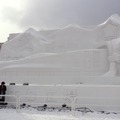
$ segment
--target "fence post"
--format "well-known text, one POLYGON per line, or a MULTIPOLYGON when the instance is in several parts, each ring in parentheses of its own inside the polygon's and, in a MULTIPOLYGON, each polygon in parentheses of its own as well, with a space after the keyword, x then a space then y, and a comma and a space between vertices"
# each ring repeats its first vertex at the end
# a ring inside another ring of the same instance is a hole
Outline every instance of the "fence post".
POLYGON ((72 96, 71 97, 71 102, 72 100, 71 104, 72 102, 71 108, 72 114, 75 115, 75 105, 76 97, 72 96))
POLYGON ((21 95, 19 98, 17 95, 16 100, 16 111, 19 112, 20 112, 20 101, 21 95))

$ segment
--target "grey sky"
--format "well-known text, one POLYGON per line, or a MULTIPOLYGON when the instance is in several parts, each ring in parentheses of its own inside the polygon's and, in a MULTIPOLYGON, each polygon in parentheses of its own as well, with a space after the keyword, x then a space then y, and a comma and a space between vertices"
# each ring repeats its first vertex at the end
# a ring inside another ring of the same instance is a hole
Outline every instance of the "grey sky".
POLYGON ((38 27, 57 27, 66 25, 74 23, 77 24, 82 25, 86 25, 99 24, 103 22, 110 16, 113 14, 120 14, 120 0, 31 0, 31 1, 30 5, 29 3, 25 11, 25 14, 22 19, 20 23, 21 26, 30 26, 30 25, 38 27))
MULTIPOLYGON (((113 14, 117 14, 120 15, 120 0, 9 0, 9 4, 11 4, 11 6, 8 5, 3 7, 0 11, 0 19, 1 17, 0 25, 2 25, 4 29, 4 27, 2 22, 4 22, 5 28, 6 26, 5 30, 9 31, 10 32, 14 32, 16 29, 16 32, 23 31, 31 26, 40 29, 45 28, 54 28, 63 27, 69 24, 78 24, 82 26, 87 25, 94 25, 99 24, 103 22, 109 17, 113 14), (19 3, 17 7, 13 7, 17 5, 17 3, 19 3), (10 26, 14 27, 14 31, 10 26), (10 28, 7 28, 7 24, 9 27, 10 28), (21 2, 21 7, 20 5, 21 2), (15 3, 16 1, 16 5, 15 3)), ((5 1, 7 2, 7 0, 1 0, 0 1, 3 1, 5 5, 5 1)))

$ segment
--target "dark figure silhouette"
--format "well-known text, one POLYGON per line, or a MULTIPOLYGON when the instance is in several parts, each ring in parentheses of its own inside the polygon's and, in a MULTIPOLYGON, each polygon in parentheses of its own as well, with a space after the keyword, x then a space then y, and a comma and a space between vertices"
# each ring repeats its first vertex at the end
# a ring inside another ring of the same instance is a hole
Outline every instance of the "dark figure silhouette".
MULTIPOLYGON (((6 87, 5 82, 1 82, 0 89, 0 95, 5 95, 6 93, 7 88, 6 87)), ((4 105, 5 97, 6 96, 0 96, 0 99, 1 103, 0 101, 1 105, 3 103, 4 105)))

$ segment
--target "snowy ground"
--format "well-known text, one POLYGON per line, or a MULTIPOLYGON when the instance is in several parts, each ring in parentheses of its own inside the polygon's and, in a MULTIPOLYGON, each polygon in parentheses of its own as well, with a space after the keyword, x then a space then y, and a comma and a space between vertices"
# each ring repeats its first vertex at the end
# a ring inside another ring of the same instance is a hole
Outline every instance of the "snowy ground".
POLYGON ((75 112, 75 115, 74 115, 70 112, 62 112, 54 111, 50 112, 46 111, 38 111, 34 109, 23 109, 19 111, 21 112, 18 112, 14 109, 2 109, 4 108, 0 109, 0 120, 120 120, 120 113, 115 114, 113 113, 109 114, 99 113, 100 112, 88 113, 83 114, 80 112, 75 112))

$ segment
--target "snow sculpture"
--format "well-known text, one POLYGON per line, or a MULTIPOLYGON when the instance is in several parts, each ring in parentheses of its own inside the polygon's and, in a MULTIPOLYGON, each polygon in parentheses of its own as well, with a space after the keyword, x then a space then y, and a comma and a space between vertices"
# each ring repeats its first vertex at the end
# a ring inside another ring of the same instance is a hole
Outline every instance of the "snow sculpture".
POLYGON ((100 81, 104 80, 105 78, 110 80, 112 78, 106 77, 102 78, 103 75, 114 76, 120 76, 120 66, 119 61, 120 55, 119 51, 120 39, 120 19, 118 15, 114 15, 111 17, 102 24, 95 26, 89 27, 81 27, 77 25, 70 25, 66 27, 52 31, 44 31, 41 36, 40 32, 33 29, 29 29, 24 32, 14 36, 5 43, 3 45, 0 54, 0 75, 3 81, 9 81, 10 77, 11 77, 12 82, 16 82, 22 83, 20 82, 43 83, 47 84, 50 83, 74 83, 82 83, 86 81, 89 82, 89 80, 100 81), (97 80, 95 77, 99 77, 97 78, 97 80))
POLYGON ((38 53, 39 51, 43 52, 44 48, 44 45, 47 43, 45 38, 41 37, 41 36, 35 29, 31 28, 28 29, 24 32, 16 35, 16 34, 10 37, 13 37, 13 39, 9 39, 6 43, 3 44, 1 48, 0 58, 1 60, 5 60, 7 59, 9 60, 18 59, 34 54, 38 53), (1 59, 2 58, 4 59, 1 59))
MULTIPOLYGON (((12 93, 10 90, 8 94, 13 94, 14 92, 17 96, 24 95, 47 96, 46 102, 58 102, 50 96, 65 96, 66 98, 63 103, 70 103, 71 100, 70 97, 74 98, 75 97, 86 98, 84 99, 76 99, 76 105, 90 105, 95 104, 100 106, 104 104, 104 108, 116 108, 120 111, 119 96, 120 87, 115 85, 120 85, 120 78, 115 76, 120 76, 120 16, 114 15, 102 24, 97 26, 91 27, 81 27, 77 25, 71 25, 64 28, 52 31, 46 31, 40 34, 40 32, 33 29, 29 29, 23 33, 15 35, 10 36, 8 41, 3 45, 0 54, 0 76, 1 80, 7 83, 17 83, 14 87, 12 85, 12 93), (22 83, 29 83, 28 87, 18 86, 17 85, 22 83), (110 98, 116 98, 116 101, 112 99, 110 98), (96 97, 98 99, 92 99, 96 97)), ((28 102, 33 101, 37 102, 35 98, 27 98, 28 102)))
POLYGON ((102 29, 99 29, 98 40, 100 44, 98 45, 103 47, 100 48, 105 48, 105 45, 108 50, 108 59, 110 63, 108 72, 104 75, 107 76, 119 76, 120 74, 120 47, 119 49, 120 45, 120 36, 119 38, 120 34, 120 18, 119 16, 115 14, 116 15, 112 15, 107 21, 100 25, 100 28, 102 29))
POLYGON ((110 65, 109 70, 105 75, 112 76, 110 75, 115 76, 120 76, 120 38, 116 38, 118 39, 114 39, 110 41, 107 41, 106 43, 108 48, 109 56, 110 65))

